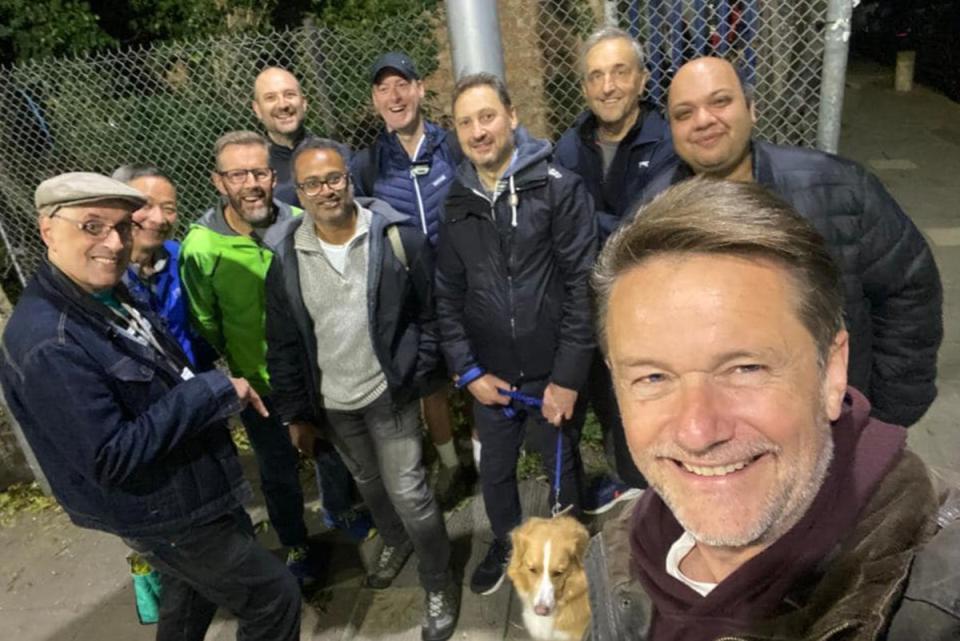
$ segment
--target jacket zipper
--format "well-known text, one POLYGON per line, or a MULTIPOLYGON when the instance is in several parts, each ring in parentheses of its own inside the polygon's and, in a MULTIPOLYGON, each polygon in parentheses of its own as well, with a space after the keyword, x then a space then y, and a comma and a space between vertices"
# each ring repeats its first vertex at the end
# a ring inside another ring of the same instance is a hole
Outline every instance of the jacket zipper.
POLYGON ((428 236, 428 229, 425 217, 425 212, 422 200, 420 188, 419 187, 418 176, 414 175, 412 178, 420 216, 423 233, 428 236))

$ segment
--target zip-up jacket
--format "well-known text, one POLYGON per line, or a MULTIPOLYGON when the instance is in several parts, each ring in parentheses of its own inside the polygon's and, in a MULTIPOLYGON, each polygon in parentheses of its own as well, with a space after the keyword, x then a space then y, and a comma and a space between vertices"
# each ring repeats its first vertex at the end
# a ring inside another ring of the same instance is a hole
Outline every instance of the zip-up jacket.
POLYGON ((269 140, 269 166, 275 171, 276 183, 273 190, 273 198, 299 209, 300 205, 294 182, 292 163, 293 152, 298 144, 306 137, 311 135, 307 130, 303 129, 294 144, 292 148, 281 145, 269 140))
MULTIPOLYGON (((367 310, 371 344, 388 384, 388 391, 394 403, 400 405, 422 396, 440 375, 433 292, 433 252, 425 237, 407 217, 397 212, 386 203, 375 199, 357 198, 357 204, 373 212, 368 236, 367 310), (398 257, 386 231, 391 226, 397 226, 405 257, 398 257)), ((295 233, 301 224, 311 224, 309 217, 287 220, 282 227, 274 258, 267 276, 267 363, 273 387, 274 408, 283 422, 305 421, 324 426, 323 402, 320 391, 322 374, 317 365, 317 345, 313 322, 303 300, 300 284, 300 267, 295 246, 295 233)))
POLYGON ((579 174, 593 199, 597 212, 601 243, 621 224, 629 206, 643 190, 647 182, 665 162, 672 158, 672 142, 669 126, 654 105, 643 101, 637 122, 620 142, 606 176, 604 176, 603 154, 596 140, 598 123, 595 115, 589 111, 583 112, 557 142, 554 159, 557 164, 579 174))
MULTIPOLYGON (((788 202, 820 232, 841 271, 845 303, 845 323, 850 336, 849 384, 863 392, 870 400, 874 415, 886 422, 908 426, 918 421, 936 398, 937 352, 943 336, 941 281, 935 260, 924 237, 878 180, 857 163, 819 151, 753 141, 753 178, 788 202)), ((693 175, 692 170, 676 156, 648 185, 641 199, 645 203, 666 188, 693 175)))
POLYGON ((268 394, 270 389, 266 365, 265 310, 264 282, 272 257, 272 248, 280 237, 280 230, 286 220, 300 215, 302 211, 274 199, 276 218, 271 226, 248 235, 237 234, 225 221, 222 204, 207 211, 196 223, 192 224, 181 248, 181 279, 188 298, 191 317, 198 332, 220 353, 224 355, 234 376, 245 378, 261 395, 268 394))
POLYGON ((597 226, 592 203, 578 175, 549 163, 550 144, 530 137, 523 129, 516 129, 516 158, 501 179, 499 193, 493 198, 483 189, 472 163, 464 160, 447 198, 439 236, 436 282, 437 312, 443 351, 451 374, 463 375, 478 367, 511 382, 548 379, 561 386, 578 391, 585 381, 595 344, 589 301, 588 280, 596 256, 597 226))
POLYGON ((432 245, 436 247, 441 207, 456 173, 457 166, 462 159, 462 154, 453 134, 430 122, 425 121, 423 139, 413 159, 406 152, 395 133, 382 130, 373 145, 355 155, 351 161, 350 168, 356 195, 374 197, 387 202, 396 210, 412 219, 422 232, 428 236, 432 245))
MULTIPOLYGON (((224 420, 242 408, 230 379, 218 370, 201 373, 186 381, 181 373, 187 359, 150 310, 141 308, 166 356, 124 334, 112 320, 112 313, 45 260, 23 293, 5 329, 0 354, 0 377, 8 406, 21 427, 59 503, 76 525, 132 538, 183 532, 230 512, 252 497, 224 420)), ((118 299, 128 300, 121 284, 115 291, 118 299)))

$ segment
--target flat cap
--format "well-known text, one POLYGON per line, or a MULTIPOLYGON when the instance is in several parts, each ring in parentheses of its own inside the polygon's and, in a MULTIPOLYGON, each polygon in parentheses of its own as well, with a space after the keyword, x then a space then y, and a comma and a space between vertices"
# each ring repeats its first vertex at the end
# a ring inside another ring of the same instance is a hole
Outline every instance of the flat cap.
POLYGON ((138 209, 147 203, 147 198, 139 191, 121 182, 100 174, 85 172, 69 172, 43 181, 37 188, 35 194, 35 206, 39 210, 50 206, 49 215, 53 215, 59 208, 107 200, 121 200, 129 203, 132 209, 138 209))
POLYGON ((376 84, 378 77, 383 70, 387 69, 393 69, 400 73, 406 80, 419 79, 419 75, 413 62, 409 56, 402 52, 389 52, 383 54, 377 58, 371 67, 370 74, 370 78, 371 84, 376 84))

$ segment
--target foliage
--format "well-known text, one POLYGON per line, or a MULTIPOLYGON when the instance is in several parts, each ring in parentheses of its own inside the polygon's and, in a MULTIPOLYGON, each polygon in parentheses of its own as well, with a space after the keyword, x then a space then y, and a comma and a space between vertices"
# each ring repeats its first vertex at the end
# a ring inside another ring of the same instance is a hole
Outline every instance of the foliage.
POLYGON ((101 28, 98 17, 91 9, 87 2, 80 0, 0 0, 0 62, 73 54, 101 48, 114 44, 115 40, 101 28))
POLYGON ((351 28, 366 29, 372 27, 387 17, 400 15, 411 14, 418 10, 424 11, 434 8, 439 0, 313 0, 314 9, 323 23, 351 28))
POLYGON ((24 512, 36 514, 48 510, 57 510, 61 509, 55 499, 44 494, 36 482, 28 483, 22 483, 11 485, 4 491, 0 493, 0 525, 8 526, 12 525, 18 515, 24 512))

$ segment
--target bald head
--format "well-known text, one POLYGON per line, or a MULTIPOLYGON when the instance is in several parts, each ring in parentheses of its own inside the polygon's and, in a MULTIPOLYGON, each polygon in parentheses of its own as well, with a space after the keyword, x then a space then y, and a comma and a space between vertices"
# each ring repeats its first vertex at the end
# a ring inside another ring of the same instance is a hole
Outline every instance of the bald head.
POLYGON ((259 73, 254 84, 253 111, 273 142, 292 147, 302 129, 307 105, 297 78, 287 70, 277 67, 268 67, 259 73))
POLYGON ((698 174, 707 174, 722 178, 746 181, 752 179, 752 165, 750 157, 750 139, 755 118, 753 106, 748 100, 736 71, 728 61, 712 57, 702 57, 688 62, 677 71, 670 85, 668 97, 668 115, 676 153, 698 174))

